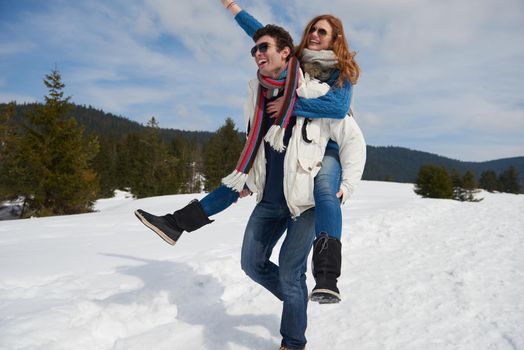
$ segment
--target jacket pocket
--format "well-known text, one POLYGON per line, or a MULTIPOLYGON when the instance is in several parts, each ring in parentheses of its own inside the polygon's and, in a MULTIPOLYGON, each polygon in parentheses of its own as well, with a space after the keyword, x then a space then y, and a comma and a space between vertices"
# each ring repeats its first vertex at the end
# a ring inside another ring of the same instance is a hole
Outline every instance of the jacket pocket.
POLYGON ((288 175, 290 177, 291 185, 290 201, 295 206, 309 206, 314 204, 314 178, 320 169, 320 161, 309 158, 299 157, 298 160, 298 166, 296 167, 296 171, 288 175))
POLYGON ((298 168, 298 172, 304 171, 302 172, 307 173, 314 173, 313 178, 317 174, 320 169, 321 165, 321 161, 318 160, 318 158, 311 158, 304 156, 299 155, 298 158, 299 167, 298 168))

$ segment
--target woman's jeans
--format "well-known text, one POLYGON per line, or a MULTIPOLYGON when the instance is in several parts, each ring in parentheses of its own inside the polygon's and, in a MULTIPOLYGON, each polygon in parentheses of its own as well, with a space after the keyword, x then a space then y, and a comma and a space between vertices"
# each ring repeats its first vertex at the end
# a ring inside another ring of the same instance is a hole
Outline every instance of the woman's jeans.
POLYGON ((222 185, 217 188, 205 196, 200 202, 201 206, 208 217, 216 214, 224 210, 237 201, 239 197, 239 193, 224 185, 222 185))
MULTIPOLYGON (((318 238, 322 232, 340 240, 342 231, 342 218, 340 204, 340 199, 335 196, 340 189, 341 177, 341 168, 338 150, 327 148, 322 162, 322 166, 314 181, 314 195, 316 211, 315 224, 315 233, 318 238)), ((200 202, 204 210, 208 217, 216 214, 224 210, 237 201, 240 194, 224 185, 221 185, 203 198, 200 202)))
POLYGON ((241 264, 242 268, 250 278, 264 287, 283 302, 283 307, 280 332, 283 338, 282 345, 291 349, 304 349, 306 342, 305 333, 307 325, 307 313, 308 293, 306 282, 307 259, 314 239, 314 208, 309 209, 293 220, 285 203, 276 204, 263 201, 257 204, 250 217, 245 231, 241 256, 241 264), (277 265, 270 261, 271 254, 277 242, 287 229, 287 232, 280 250, 277 265))
POLYGON ((340 240, 342 231, 342 217, 340 205, 340 199, 335 196, 340 188, 342 173, 338 150, 327 148, 322 162, 322 166, 314 181, 314 195, 316 212, 315 221, 315 233, 318 238, 321 233, 325 233, 329 236, 340 240))

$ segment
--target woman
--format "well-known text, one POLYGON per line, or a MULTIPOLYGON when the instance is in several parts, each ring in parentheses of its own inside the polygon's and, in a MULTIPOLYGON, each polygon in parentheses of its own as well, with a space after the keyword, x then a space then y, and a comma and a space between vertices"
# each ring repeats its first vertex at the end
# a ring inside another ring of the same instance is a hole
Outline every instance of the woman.
MULTIPOLYGON (((342 25, 337 18, 328 15, 316 17, 306 26, 302 40, 296 52, 305 71, 311 76, 325 82, 331 86, 326 95, 313 99, 297 99, 293 111, 293 115, 314 119, 319 118, 332 118, 341 119, 345 118, 349 109, 353 84, 358 80, 359 68, 348 49, 342 25)), ((353 191, 352 186, 341 187, 341 169, 338 144, 330 140, 322 162, 322 168, 315 178, 314 195, 316 210, 316 231, 317 239, 314 244, 313 269, 316 285, 311 294, 311 300, 323 303, 333 303, 341 301, 336 282, 340 274, 341 256, 341 245, 340 241, 342 224, 340 205, 353 191)), ((153 230, 169 243, 174 244, 184 230, 190 232, 197 229, 210 222, 209 217, 225 209, 239 198, 249 194, 247 188, 236 192, 225 186, 221 186, 199 201, 194 200, 187 207, 162 217, 157 217, 138 209, 136 214, 143 223, 153 230)), ((231 0, 221 0, 223 5, 232 13, 239 24, 250 37, 263 25, 255 19, 231 0)), ((282 98, 268 104, 267 112, 274 113, 280 111, 283 103, 282 98)))
MULTIPOLYGON (((345 118, 350 106, 353 85, 357 83, 359 77, 360 69, 354 58, 355 54, 349 51, 341 20, 331 15, 320 15, 311 20, 304 30, 302 39, 296 51, 296 56, 300 59, 303 70, 311 76, 327 83, 332 87, 326 95, 316 99, 304 99, 298 98, 292 115, 310 118, 345 118)), ((340 188, 341 168, 337 143, 329 141, 322 163, 322 167, 315 179, 314 195, 316 208, 315 225, 317 239, 314 244, 313 263, 313 273, 316 283, 311 295, 311 300, 324 303, 340 302, 339 290, 336 285, 337 279, 340 275, 342 219, 339 198, 344 197, 344 193, 354 190, 340 188)), ((224 7, 228 9, 238 23, 250 37, 263 25, 244 10, 234 0, 221 0, 224 7)), ((282 103, 281 99, 269 104, 268 110, 274 112, 278 111, 282 103)))

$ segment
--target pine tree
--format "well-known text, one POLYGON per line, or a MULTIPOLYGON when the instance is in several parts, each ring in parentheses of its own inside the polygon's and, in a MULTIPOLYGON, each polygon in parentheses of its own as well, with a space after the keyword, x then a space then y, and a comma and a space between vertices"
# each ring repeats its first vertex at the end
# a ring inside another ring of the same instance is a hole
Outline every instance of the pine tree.
POLYGON ((16 107, 14 103, 10 103, 4 107, 0 107, 0 155, 2 155, 2 152, 5 148, 5 146, 10 136, 13 132, 14 126, 11 122, 13 116, 15 112, 15 107, 16 107))
POLYGON ((500 184, 496 174, 493 170, 488 170, 483 172, 482 171, 479 182, 479 187, 486 190, 486 191, 491 192, 498 191, 500 188, 500 184))
POLYGON ((454 168, 451 172, 450 177, 452 183, 453 191, 453 196, 452 198, 456 200, 462 200, 463 194, 463 182, 462 177, 461 177, 459 172, 455 169, 454 168))
POLYGON ((66 117, 68 111, 70 107, 69 103, 70 97, 63 98, 63 90, 65 86, 62 82, 60 73, 55 69, 50 74, 45 76, 44 83, 50 92, 45 98, 45 104, 36 106, 35 110, 25 115, 24 130, 10 146, 10 156, 6 165, 9 169, 9 175, 13 192, 25 198, 25 216, 32 215, 38 216, 72 214, 90 211, 93 203, 97 196, 98 182, 97 176, 91 168, 91 162, 98 152, 98 143, 96 139, 84 137, 82 128, 78 126, 74 118, 66 117))
POLYGON ((231 118, 227 118, 224 125, 218 129, 214 136, 210 140, 205 147, 204 156, 204 172, 206 179, 205 189, 209 191, 220 185, 221 179, 233 171, 236 165, 244 144, 238 131, 236 130, 234 122, 231 118))
POLYGON ((180 185, 178 193, 190 193, 199 192, 198 185, 194 180, 197 176, 196 162, 199 153, 193 150, 192 147, 197 143, 189 143, 185 137, 181 136, 176 136, 171 143, 171 151, 177 160, 177 169, 180 185))
POLYGON ((131 134, 125 137, 123 141, 119 146, 118 157, 118 168, 117 173, 123 178, 122 183, 129 187, 134 196, 139 198, 179 193, 181 186, 181 182, 178 176, 178 169, 179 161, 174 155, 168 145, 164 143, 160 136, 158 123, 153 116, 148 122, 146 130, 140 134, 131 134))
POLYGON ((99 137, 100 149, 93 161, 93 168, 99 177, 100 187, 99 195, 105 197, 111 197, 116 189, 126 187, 124 186, 119 186, 120 184, 119 178, 116 173, 117 169, 117 141, 112 137, 101 135, 99 137))
POLYGON ((194 136, 189 143, 190 157, 190 161, 189 165, 190 169, 190 179, 187 192, 189 193, 202 192, 204 186, 205 181, 203 173, 204 166, 203 153, 203 148, 202 144, 198 143, 197 139, 194 136))
POLYGON ((502 192, 518 194, 521 189, 519 181, 519 176, 514 166, 510 166, 507 170, 502 173, 499 178, 500 183, 502 192))
POLYGON ((118 180, 118 188, 126 190, 131 190, 132 184, 139 180, 141 176, 142 160, 140 154, 141 150, 140 139, 140 135, 137 133, 131 133, 124 136, 118 143, 116 149, 117 156, 116 165, 116 176, 118 180))
POLYGON ((464 175, 462 179, 462 188, 461 195, 459 200, 464 201, 476 201, 474 197, 474 195, 476 192, 477 184, 474 173, 472 171, 468 170, 464 175))
POLYGON ((420 168, 417 178, 414 191, 421 196, 431 198, 447 198, 449 199, 453 197, 453 185, 449 175, 445 167, 440 167, 432 165, 425 165, 420 168))
POLYGON ((11 103, 0 110, 0 200, 10 200, 17 199, 18 197, 21 185, 21 179, 17 175, 23 171, 17 169, 18 165, 15 161, 16 150, 21 147, 21 136, 19 130, 13 122, 13 117, 15 113, 15 104, 11 103))

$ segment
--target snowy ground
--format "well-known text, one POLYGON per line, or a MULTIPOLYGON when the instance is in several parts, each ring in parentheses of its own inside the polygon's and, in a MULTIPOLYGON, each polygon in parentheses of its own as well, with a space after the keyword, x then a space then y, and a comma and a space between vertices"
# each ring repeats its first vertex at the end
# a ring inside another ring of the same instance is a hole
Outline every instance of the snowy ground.
MULTIPOLYGON (((0 349, 170 349, 278 349, 281 304, 267 292, 246 277, 239 267, 239 254, 244 226, 254 205, 254 197, 242 200, 225 212, 215 216, 216 222, 194 233, 184 235, 176 246, 170 247, 135 219, 133 209, 142 208, 159 214, 184 206, 194 195, 171 196, 133 200, 121 194, 117 198, 97 202, 99 212, 91 214, 0 222, 0 349)), ((343 300, 339 305, 309 304, 308 350, 345 349, 366 350, 495 349, 524 350, 524 195, 481 193, 481 203, 463 203, 447 200, 422 199, 413 194, 412 185, 363 181, 349 205, 344 206, 343 268, 340 284, 343 300)))

